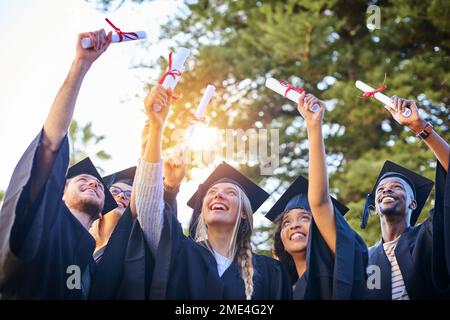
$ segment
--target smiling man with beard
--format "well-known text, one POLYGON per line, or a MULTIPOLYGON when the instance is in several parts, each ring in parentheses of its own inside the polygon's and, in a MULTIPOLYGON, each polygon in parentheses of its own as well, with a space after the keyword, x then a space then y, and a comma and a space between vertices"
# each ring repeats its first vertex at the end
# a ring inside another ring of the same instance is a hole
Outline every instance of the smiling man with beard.
MULTIPOLYGON (((88 231, 93 222, 117 207, 113 197, 89 158, 80 161, 69 169, 66 176, 63 171, 57 170, 66 163, 62 153, 57 157, 50 177, 37 199, 32 204, 27 198, 29 194, 29 183, 25 185, 18 201, 15 211, 16 215, 10 234, 10 252, 2 251, 2 283, 2 290, 3 298, 26 299, 76 299, 87 298, 90 288, 92 275, 95 269, 95 264, 92 256, 95 246, 95 241, 88 231), (71 274, 76 277, 73 287, 68 285, 71 274)), ((1 218, 5 219, 12 210, 13 198, 3 205, 1 218)), ((8 235, 2 231, 2 237, 8 235)), ((12 191, 15 185, 11 184, 12 191)))
POLYGON ((26 150, 16 167, 5 195, 4 203, 0 213, 0 294, 6 299, 82 299, 88 297, 91 284, 91 277, 95 264, 92 256, 95 246, 95 239, 87 232, 94 221, 117 206, 114 200, 91 161, 87 158, 67 170, 69 163, 69 145, 67 135, 78 95, 83 79, 95 60, 105 52, 111 42, 111 33, 107 35, 104 30, 78 34, 75 57, 68 74, 56 97, 41 131, 26 150), (90 38, 95 47, 89 49, 82 49, 81 40, 86 37, 90 38))
POLYGON ((368 295, 370 299, 385 300, 433 299, 448 298, 450 285, 450 227, 449 188, 450 182, 447 175, 449 162, 449 146, 433 129, 432 125, 421 119, 414 101, 393 97, 394 111, 387 108, 397 122, 406 126, 425 142, 435 155, 437 159, 435 186, 435 205, 428 218, 420 225, 414 226, 433 187, 432 181, 390 161, 386 161, 370 194, 367 195, 365 207, 362 216, 361 228, 365 228, 371 209, 380 217, 382 239, 376 245, 369 249, 369 266, 372 273, 367 280, 379 278, 379 285, 368 285, 368 295), (402 114, 408 107, 411 111, 411 116, 406 118, 402 114))

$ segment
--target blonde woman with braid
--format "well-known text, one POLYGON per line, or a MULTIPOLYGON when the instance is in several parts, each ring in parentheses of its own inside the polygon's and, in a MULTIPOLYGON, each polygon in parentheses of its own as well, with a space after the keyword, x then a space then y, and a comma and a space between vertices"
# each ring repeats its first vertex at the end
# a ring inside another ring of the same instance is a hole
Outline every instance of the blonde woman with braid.
POLYGON ((291 299, 292 291, 288 274, 281 263, 271 258, 253 253, 251 245, 251 237, 253 225, 253 214, 267 198, 268 194, 246 177, 226 163, 219 165, 197 190, 187 204, 194 209, 190 226, 190 237, 186 237, 176 217, 176 206, 175 197, 180 183, 184 175, 184 164, 178 159, 169 159, 163 163, 161 159, 161 144, 162 128, 169 108, 170 96, 161 87, 155 87, 146 100, 146 106, 149 117, 149 125, 148 136, 144 138, 146 143, 145 151, 138 167, 136 179, 136 202, 138 218, 155 261, 150 298, 185 299, 247 299, 291 299), (164 108, 159 112, 154 112, 150 107, 156 102, 164 108), (167 205, 175 209, 167 210, 167 205))

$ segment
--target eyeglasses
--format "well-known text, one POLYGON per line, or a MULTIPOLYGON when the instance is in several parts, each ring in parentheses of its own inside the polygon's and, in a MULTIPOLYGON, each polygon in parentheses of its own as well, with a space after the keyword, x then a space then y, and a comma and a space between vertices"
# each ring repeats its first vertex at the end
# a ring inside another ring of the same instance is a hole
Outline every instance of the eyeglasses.
POLYGON ((131 190, 123 190, 117 187, 112 187, 111 186, 110 191, 113 196, 116 196, 122 193, 124 197, 124 198, 129 199, 131 198, 131 190))

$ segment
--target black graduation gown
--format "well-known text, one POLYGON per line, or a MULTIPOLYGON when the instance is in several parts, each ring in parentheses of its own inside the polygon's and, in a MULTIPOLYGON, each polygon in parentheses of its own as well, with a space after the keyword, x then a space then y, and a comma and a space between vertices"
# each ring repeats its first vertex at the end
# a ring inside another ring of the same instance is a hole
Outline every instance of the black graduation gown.
MULTIPOLYGON (((135 300, 152 299, 165 299, 165 283, 161 284, 161 279, 167 278, 165 271, 167 263, 162 259, 158 260, 158 265, 159 275, 154 282, 152 281, 155 262, 150 250, 145 239, 145 236, 138 220, 132 218, 130 207, 128 207, 120 219, 109 240, 102 258, 96 267, 92 282, 89 299, 99 300, 100 299, 131 299, 135 300)), ((164 191, 165 213, 169 215, 177 216, 176 193, 164 191)), ((163 228, 161 238, 166 240, 168 230, 163 228)), ((157 255, 164 255, 159 251, 166 252, 167 248, 160 246, 157 255)))
POLYGON ((0 213, 0 287, 2 298, 13 299, 80 299, 86 297, 87 292, 80 289, 69 289, 66 282, 73 272, 66 273, 69 266, 78 266, 82 277, 89 264, 92 272, 95 266, 92 255, 95 248, 95 240, 68 209, 62 199, 65 186, 65 178, 69 160, 69 146, 67 137, 65 137, 58 152, 51 172, 35 203, 30 203, 29 198, 30 178, 33 170, 39 170, 34 164, 34 159, 41 137, 41 132, 29 146, 20 160, 15 169, 5 196, 4 203, 0 213))
POLYGON ((433 216, 433 251, 432 255, 433 267, 432 273, 434 286, 437 288, 444 298, 450 299, 450 179, 448 175, 439 162, 438 161, 436 172, 435 189, 436 193, 435 200, 435 206, 433 216))
POLYGON ((309 233, 307 252, 307 269, 303 275, 298 281, 294 290, 293 298, 297 300, 329 300, 333 299, 340 300, 366 299, 366 270, 368 257, 367 248, 364 242, 361 238, 348 224, 339 211, 335 207, 335 214, 337 235, 336 244, 336 253, 334 257, 320 233, 314 221, 312 221, 309 233))
MULTIPOLYGON (((182 228, 175 215, 165 213, 164 230, 169 231, 162 235, 155 264, 165 265, 160 268, 155 267, 153 281, 159 281, 162 285, 167 284, 166 299, 219 300, 233 299, 238 300, 245 300, 245 287, 237 264, 233 262, 220 278, 218 273, 216 260, 210 251, 183 234, 182 228), (159 274, 164 269, 164 275, 159 274), (169 252, 171 254, 163 254, 169 252)), ((289 276, 287 272, 280 262, 265 256, 253 254, 254 278, 254 291, 251 299, 290 299, 292 295, 292 289, 289 276)))
POLYGON ((123 214, 115 228, 107 244, 102 258, 97 264, 92 280, 89 298, 94 300, 105 299, 146 299, 147 297, 154 265, 153 259, 145 242, 143 232, 137 220, 132 218, 129 206, 123 214))
MULTIPOLYGON (((436 190, 435 207, 430 213, 430 217, 417 227, 409 227, 399 238, 395 253, 404 281, 408 295, 410 299, 436 299, 449 298, 450 256, 450 212, 449 208, 450 192, 450 180, 442 166, 438 163, 436 170, 435 186, 436 190)), ((383 248, 383 244, 381 240, 375 245, 369 249, 369 265, 375 265, 380 267, 381 275, 381 288, 368 290, 369 299, 384 300, 391 300, 392 296, 391 271, 391 266, 383 248)))

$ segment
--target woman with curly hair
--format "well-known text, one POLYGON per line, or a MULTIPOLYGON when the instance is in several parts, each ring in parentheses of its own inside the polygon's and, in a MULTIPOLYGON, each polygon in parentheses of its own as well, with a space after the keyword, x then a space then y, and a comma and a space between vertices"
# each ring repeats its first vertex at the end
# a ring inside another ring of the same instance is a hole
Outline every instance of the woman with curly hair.
POLYGON ((325 149, 322 134, 322 122, 325 108, 324 104, 312 95, 302 93, 298 105, 298 110, 305 120, 307 128, 309 143, 309 181, 301 176, 297 178, 265 216, 275 223, 273 252, 275 256, 285 265, 290 274, 292 283, 295 287, 293 295, 294 299, 363 299, 366 295, 366 285, 365 272, 367 264, 367 249, 363 241, 348 225, 343 216, 349 209, 329 195, 327 170, 325 156, 325 149), (310 111, 315 104, 321 106, 317 112, 310 111))

